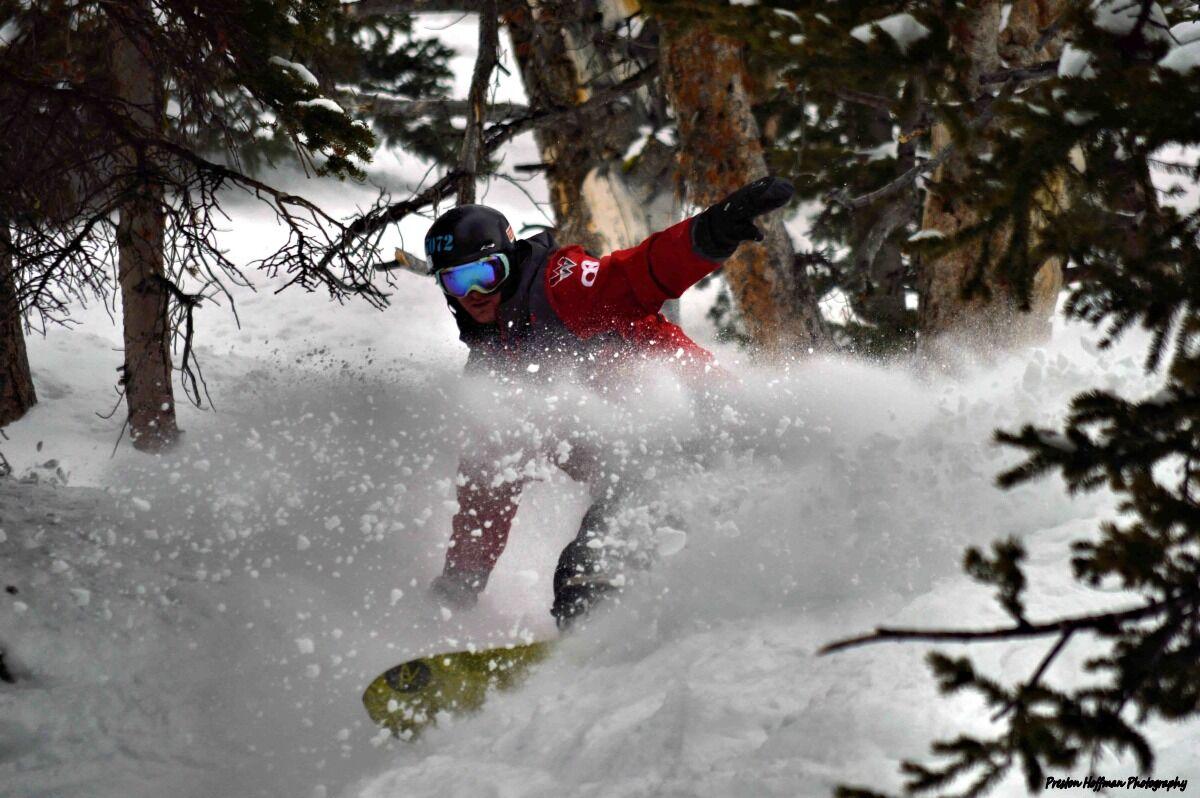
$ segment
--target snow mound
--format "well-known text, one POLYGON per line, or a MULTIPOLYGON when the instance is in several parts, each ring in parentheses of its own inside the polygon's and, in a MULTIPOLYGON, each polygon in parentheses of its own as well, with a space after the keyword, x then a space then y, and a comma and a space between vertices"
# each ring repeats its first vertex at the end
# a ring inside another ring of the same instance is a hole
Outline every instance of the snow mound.
MULTIPOLYGON (((657 461, 655 467, 687 478, 667 480, 668 492, 688 531, 688 545, 635 582, 622 601, 569 641, 516 692, 494 697, 479 716, 448 721, 414 745, 397 746, 393 768, 345 793, 363 798, 403 795, 639 796, 826 795, 839 781, 896 789, 898 757, 922 757, 931 738, 959 729, 983 731, 987 725, 973 699, 938 699, 919 646, 876 647, 820 658, 814 652, 825 642, 881 624, 980 625, 1002 621, 988 591, 975 587, 958 569, 963 547, 1010 535, 1023 538, 1032 551, 1033 614, 1104 607, 1122 598, 1092 594, 1073 585, 1065 566, 1068 540, 1087 533, 1114 508, 1106 495, 1067 499, 1053 480, 1002 493, 991 480, 1014 456, 987 444, 990 429, 1027 420, 1048 424, 1079 384, 1090 379, 1127 389, 1145 380, 1134 357, 1097 351, 1068 338, 1049 350, 956 380, 926 379, 843 361, 816 362, 777 371, 752 372, 702 449, 700 470, 657 461)), ((1036 642, 974 651, 982 664, 1012 676, 1035 668, 1045 646, 1036 642)), ((1187 733, 1159 727, 1164 772, 1194 772, 1187 733)), ((1001 795, 1025 794, 1018 779, 1001 785, 1001 795)), ((1080 646, 1066 662, 1079 666, 1088 647, 1080 646)))
POLYGON ((307 67, 302 64, 290 61, 279 56, 272 56, 269 60, 270 63, 288 71, 298 78, 302 82, 307 85, 315 87, 319 86, 319 81, 311 71, 307 67))
POLYGON ((1182 74, 1187 74, 1200 68, 1200 38, 1187 44, 1173 48, 1157 63, 1162 68, 1182 74))

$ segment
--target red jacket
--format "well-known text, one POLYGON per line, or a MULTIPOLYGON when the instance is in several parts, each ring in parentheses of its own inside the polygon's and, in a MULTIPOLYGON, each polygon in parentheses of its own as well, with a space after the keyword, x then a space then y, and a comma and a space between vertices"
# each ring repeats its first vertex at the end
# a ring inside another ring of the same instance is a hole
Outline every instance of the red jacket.
MULTIPOLYGON (((685 377, 696 378, 710 367, 713 357, 659 312, 665 300, 675 298, 722 264, 696 254, 691 243, 691 218, 655 234, 633 248, 596 258, 577 245, 555 248, 546 234, 518 243, 530 250, 520 254, 522 264, 514 291, 501 303, 496 335, 484 336, 457 310, 462 338, 472 348, 468 365, 522 371, 529 363, 546 361, 548 352, 560 351, 568 361, 578 362, 580 353, 617 349, 672 361, 685 377)), ((459 509, 454 518, 445 572, 469 573, 484 582, 505 547, 523 481, 494 484, 489 464, 467 458, 459 465, 463 478, 457 492, 459 509)), ((590 481, 589 467, 569 463, 563 467, 574 479, 590 481)))

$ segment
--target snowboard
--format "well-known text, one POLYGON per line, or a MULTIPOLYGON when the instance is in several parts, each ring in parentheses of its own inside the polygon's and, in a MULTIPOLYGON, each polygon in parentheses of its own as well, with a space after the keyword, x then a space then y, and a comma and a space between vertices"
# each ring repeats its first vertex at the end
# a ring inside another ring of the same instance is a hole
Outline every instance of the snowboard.
POLYGON ((519 684, 532 666, 544 660, 550 653, 554 641, 544 641, 479 651, 461 651, 431 655, 410 660, 388 669, 372 681, 362 696, 364 707, 374 722, 390 730, 394 736, 408 740, 414 739, 442 713, 456 715, 471 712, 481 707, 491 691, 507 689, 519 684))

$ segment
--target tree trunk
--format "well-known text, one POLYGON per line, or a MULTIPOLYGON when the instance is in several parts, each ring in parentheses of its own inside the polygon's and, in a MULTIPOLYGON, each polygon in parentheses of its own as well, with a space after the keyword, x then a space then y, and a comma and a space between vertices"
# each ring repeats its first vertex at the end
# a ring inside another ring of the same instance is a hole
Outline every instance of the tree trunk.
MULTIPOLYGON (((851 307, 861 319, 877 328, 887 340, 894 340, 903 335, 910 322, 906 301, 904 280, 906 268, 900 247, 892 236, 895 230, 914 220, 919 210, 914 192, 906 192, 889 201, 859 209, 852 215, 849 245, 852 271, 858 289, 850 298, 851 307)), ((887 112, 871 108, 854 108, 853 125, 856 144, 865 150, 891 142, 893 138, 892 121, 887 112)), ((913 163, 912 146, 899 145, 897 173, 905 172, 913 163)))
MULTIPOLYGON (((742 185, 768 174, 758 128, 746 88, 738 42, 699 28, 684 30, 664 21, 662 35, 662 61, 667 88, 679 128, 681 171, 690 201, 697 206, 712 204, 742 185)), ((759 222, 767 236, 763 244, 744 244, 724 266, 724 273, 750 338, 768 351, 791 352, 824 347, 828 340, 815 297, 803 271, 794 267, 795 254, 779 213, 759 222)))
MULTIPOLYGON (((612 126, 613 118, 619 112, 611 106, 602 111, 603 117, 576 118, 545 129, 537 129, 534 135, 544 164, 549 165, 545 173, 560 241, 580 244, 592 252, 605 252, 605 243, 599 235, 588 204, 583 196, 583 183, 594 164, 603 156, 601 134, 612 126)), ((581 104, 589 97, 571 54, 564 20, 557 19, 560 15, 575 17, 571 10, 554 3, 542 4, 515 2, 507 5, 505 17, 530 106, 544 108, 561 108, 581 104)))
POLYGON ((0 239, 0 427, 23 416, 36 402, 36 396, 29 366, 23 331, 23 317, 17 299, 14 266, 11 254, 4 241, 0 239))
MULTIPOLYGON (((978 348, 1002 349, 1046 339, 1062 283, 1062 264, 1056 258, 1047 261, 1037 270, 1028 289, 1028 308, 1022 308, 1021 287, 1001 267, 1001 258, 1011 234, 1011 225, 1003 225, 986 238, 926 261, 920 273, 921 301, 919 324, 924 349, 929 353, 950 337, 978 348)), ((1012 4, 1007 28, 1001 32, 1001 1, 984 0, 974 3, 974 13, 952 32, 959 48, 969 55, 972 67, 966 81, 975 97, 981 93, 980 75, 1007 64, 1030 64, 1059 46, 1053 41, 1034 53, 1041 32, 1057 15, 1062 0, 1019 0, 1012 4)), ((955 154, 933 173, 928 189, 922 227, 949 236, 981 220, 976 210, 938 185, 966 178, 965 159, 955 154)), ((1066 176, 1062 176, 1036 199, 1042 208, 1066 202, 1066 176)), ((952 141, 946 125, 936 125, 932 132, 932 152, 939 152, 952 141)), ((1035 212, 1028 246, 1035 247, 1041 221, 1035 212)))
MULTIPOLYGON (((146 160, 146 153, 131 146, 122 151, 123 168, 137 175, 136 185, 119 207, 117 238, 119 257, 118 275, 122 296, 125 353, 123 379, 131 438, 136 449, 155 452, 173 443, 178 438, 173 393, 168 308, 169 294, 164 282, 164 229, 163 192, 146 160)), ((113 75, 119 95, 127 104, 127 113, 137 126, 155 133, 163 127, 164 98, 152 65, 133 41, 118 30, 113 35, 113 75)))
MULTIPOLYGON (((673 193, 675 166, 673 150, 652 139, 631 166, 623 161, 624 154, 642 134, 642 128, 660 126, 667 120, 655 111, 664 106, 651 84, 630 95, 629 102, 616 104, 570 128, 535 132, 543 163, 550 165, 546 173, 559 236, 563 242, 582 243, 590 252, 605 253, 634 246, 656 231, 678 221, 679 209, 673 193)), ((643 66, 603 45, 616 22, 639 11, 638 0, 595 0, 531 3, 524 1, 507 3, 506 20, 531 107, 554 107, 583 103, 590 94, 590 89, 626 79, 643 66)), ((677 303, 672 302, 664 309, 668 316, 677 317, 677 303)))

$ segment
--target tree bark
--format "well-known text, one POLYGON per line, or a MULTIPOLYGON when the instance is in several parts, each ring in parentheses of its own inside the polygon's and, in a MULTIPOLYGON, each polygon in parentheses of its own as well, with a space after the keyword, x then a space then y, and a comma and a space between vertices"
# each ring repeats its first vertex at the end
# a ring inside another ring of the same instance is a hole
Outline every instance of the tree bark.
MULTIPOLYGON (((121 153, 122 168, 137 176, 134 187, 120 206, 117 238, 119 257, 118 277, 122 296, 125 353, 123 379, 131 439, 136 449, 155 452, 173 443, 178 437, 173 394, 168 306, 169 294, 164 282, 164 230, 163 191, 143 153, 131 145, 121 153)), ((134 41, 117 28, 113 36, 113 76, 119 96, 126 104, 126 111, 137 126, 157 132, 164 123, 164 97, 152 65, 134 41)))
MULTIPOLYGON (((551 165, 545 174, 560 240, 579 244, 597 254, 636 244, 640 239, 630 240, 641 231, 623 229, 624 222, 639 215, 626 208, 613 214, 595 206, 625 205, 619 189, 615 192, 607 185, 613 166, 636 137, 639 123, 639 101, 636 95, 629 104, 613 104, 565 123, 534 131, 543 163, 551 165)), ((521 1, 506 3, 505 20, 531 108, 564 108, 579 105, 591 96, 591 88, 612 64, 611 55, 594 46, 606 5, 637 6, 627 0, 600 0, 587 3, 595 13, 582 13, 578 3, 558 2, 533 3, 521 1)), ((633 66, 612 79, 618 81, 638 71, 633 66)))
POLYGON ((458 184, 456 195, 459 204, 474 204, 476 199, 476 184, 483 134, 487 113, 487 95, 492 73, 498 61, 498 14, 496 0, 484 0, 479 16, 478 54, 469 91, 466 127, 459 157, 459 170, 464 173, 458 184))
MULTIPOLYGON (((712 204, 737 188, 767 174, 765 158, 747 90, 738 42, 699 28, 685 30, 665 22, 662 37, 662 60, 668 95, 673 106, 679 130, 681 171, 689 200, 698 207, 712 204)), ((762 244, 743 244, 724 267, 724 274, 751 339, 770 352, 791 352, 826 347, 828 339, 817 302, 804 272, 794 267, 794 251, 779 213, 758 222, 767 236, 762 244)))
MULTIPOLYGON (((900 335, 910 322, 906 304, 904 280, 906 270, 900 246, 891 238, 894 232, 915 219, 919 209, 914 189, 902 193, 895 198, 856 210, 852 216, 849 244, 856 285, 861 285, 861 291, 850 297, 852 308, 859 317, 893 337, 900 335)), ((884 110, 861 107, 853 110, 853 128, 858 144, 865 149, 892 142, 893 137, 892 120, 884 110)), ((913 146, 899 145, 897 172, 904 172, 913 165, 913 146)))
POLYGON ((17 299, 14 265, 11 253, 4 240, 8 236, 5 231, 0 237, 0 427, 22 417, 37 401, 28 360, 23 331, 23 317, 17 299))
MULTIPOLYGON (((1061 261, 1050 259, 1038 268, 1028 289, 1028 308, 1022 308, 1021 287, 1001 268, 1001 258, 1011 234, 1011 225, 1002 225, 989 235, 953 251, 926 260, 920 272, 921 300, 919 323, 923 350, 931 354, 949 340, 976 348, 1001 350, 1046 339, 1063 280, 1061 261)), ((1012 4, 1007 28, 1000 30, 1002 3, 997 0, 976 0, 973 11, 953 32, 958 47, 969 55, 971 66, 965 81, 974 97, 983 91, 981 76, 999 69, 1004 61, 1012 65, 1033 63, 1048 56, 1060 46, 1050 39, 1034 51, 1044 31, 1059 12, 1063 0, 1018 0, 1012 4)), ((981 220, 977 210, 941 186, 967 178, 965 157, 957 152, 933 173, 927 192, 922 228, 949 236, 981 220)), ((1066 202, 1066 179, 1062 175, 1035 199, 1041 209, 1066 202)), ((948 126, 939 123, 932 131, 932 152, 939 152, 952 142, 948 126)), ((1043 221, 1035 210, 1028 247, 1037 246, 1037 232, 1043 221)))

